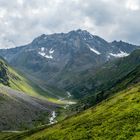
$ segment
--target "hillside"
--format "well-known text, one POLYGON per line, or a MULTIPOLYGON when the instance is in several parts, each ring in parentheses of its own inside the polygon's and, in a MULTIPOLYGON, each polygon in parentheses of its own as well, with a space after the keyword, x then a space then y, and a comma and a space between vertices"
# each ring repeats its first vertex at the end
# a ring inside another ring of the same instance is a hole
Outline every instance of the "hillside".
POLYGON ((15 69, 10 66, 9 65, 6 61, 1 58, 0 61, 0 83, 1 85, 5 85, 11 87, 13 89, 24 92, 30 96, 31 96, 41 99, 47 100, 53 102, 60 103, 62 102, 58 101, 59 97, 64 97, 64 95, 58 91, 56 96, 54 93, 53 93, 49 91, 49 87, 47 90, 47 88, 45 89, 41 87, 34 82, 25 77, 25 75, 24 75, 20 72, 15 70, 15 69))
POLYGON ((140 84, 136 84, 120 92, 119 92, 114 96, 102 102, 96 106, 89 109, 85 111, 75 115, 51 127, 45 128, 46 129, 42 128, 40 130, 36 130, 19 134, 7 134, 11 136, 2 139, 9 140, 7 139, 18 140, 38 140, 36 139, 43 140, 63 140, 67 139, 68 140, 73 139, 71 140, 92 139, 90 140, 97 139, 107 140, 118 139, 122 139, 127 140, 131 139, 136 140, 140 137, 140 129, 139 131, 140 123, 140 103, 139 105, 140 99, 140 84))
POLYGON ((131 71, 127 74, 121 79, 117 80, 113 86, 108 85, 108 88, 105 90, 101 90, 97 92, 92 92, 88 95, 83 98, 77 102, 78 103, 70 108, 72 112, 75 111, 73 112, 77 111, 75 112, 79 111, 78 112, 86 109, 104 100, 109 97, 114 95, 115 93, 124 89, 130 86, 132 86, 137 83, 140 82, 140 65, 138 65, 135 69, 131 71))
POLYGON ((32 128, 36 126, 39 126, 43 124, 47 124, 50 123, 49 120, 52 116, 52 112, 60 107, 61 106, 57 104, 62 104, 63 102, 64 101, 59 101, 57 100, 59 99, 54 96, 49 94, 38 86, 30 81, 22 74, 14 69, 2 58, 0 58, 0 130, 22 130, 32 128))
POLYGON ((22 130, 32 128, 39 125, 49 123, 49 118, 51 115, 51 111, 55 109, 58 106, 48 103, 50 102, 43 102, 43 101, 36 98, 34 98, 30 96, 25 93, 14 90, 5 86, 0 86, 0 131, 9 130, 13 130, 11 131, 18 130, 22 130))
POLYGON ((95 70, 92 68, 87 71, 86 71, 83 73, 82 73, 81 77, 75 80, 75 84, 71 85, 73 87, 71 88, 70 86, 70 92, 76 96, 77 98, 95 94, 99 92, 105 91, 108 90, 113 87, 121 80, 125 77, 138 66, 140 65, 140 50, 138 49, 131 53, 129 56, 113 60, 106 63, 100 67, 95 70))
POLYGON ((77 102, 77 104, 72 107, 71 106, 72 111, 78 111, 84 110, 94 105, 111 96, 115 93, 124 89, 127 88, 127 87, 137 83, 140 82, 140 50, 137 50, 127 57, 112 61, 107 63, 100 68, 97 72, 92 74, 91 72, 83 78, 84 80, 83 82, 82 80, 76 85, 75 86, 75 90, 76 88, 77 92, 82 92, 83 89, 87 94, 81 99, 77 102))

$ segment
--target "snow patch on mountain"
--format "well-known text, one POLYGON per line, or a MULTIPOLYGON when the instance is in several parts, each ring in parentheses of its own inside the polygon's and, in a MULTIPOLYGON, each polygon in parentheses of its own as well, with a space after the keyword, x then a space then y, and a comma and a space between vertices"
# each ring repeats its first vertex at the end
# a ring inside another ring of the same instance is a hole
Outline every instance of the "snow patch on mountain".
POLYGON ((121 53, 115 53, 117 54, 111 53, 109 53, 110 55, 116 57, 120 58, 121 57, 125 57, 129 55, 128 53, 121 51, 119 52, 121 53))
POLYGON ((51 55, 45 55, 45 57, 49 59, 53 59, 53 56, 51 55))
POLYGON ((50 54, 53 54, 54 52, 55 51, 51 48, 49 51, 50 54))
POLYGON ((44 52, 45 48, 43 47, 41 47, 41 51, 44 52))
POLYGON ((45 57, 45 53, 43 52, 38 52, 38 54, 39 54, 44 57, 45 57))
POLYGON ((40 54, 40 55, 49 59, 53 59, 53 56, 52 55, 48 55, 43 52, 39 52, 38 54, 40 54))
POLYGON ((93 48, 89 47, 90 50, 98 55, 102 54, 101 53, 93 48))
POLYGON ((40 55, 49 59, 53 59, 53 56, 50 54, 53 54, 54 50, 52 49, 49 50, 49 54, 48 56, 45 52, 45 48, 43 47, 41 47, 41 51, 37 53, 40 55))

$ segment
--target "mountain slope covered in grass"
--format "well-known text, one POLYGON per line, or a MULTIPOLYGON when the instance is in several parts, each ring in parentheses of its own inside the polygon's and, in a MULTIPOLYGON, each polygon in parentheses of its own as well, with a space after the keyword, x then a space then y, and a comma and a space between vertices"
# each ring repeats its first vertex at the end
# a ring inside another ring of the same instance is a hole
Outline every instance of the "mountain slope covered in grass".
POLYGON ((48 91, 47 92, 47 88, 45 89, 41 87, 34 82, 25 77, 25 75, 24 75, 20 72, 16 71, 15 69, 10 66, 9 65, 6 61, 1 58, 0 61, 0 84, 3 85, 9 86, 10 88, 24 92, 30 96, 31 96, 41 99, 47 100, 53 102, 60 103, 62 102, 58 101, 59 98, 57 97, 62 96, 63 98, 63 94, 59 95, 59 91, 58 94, 58 95, 53 94, 48 91))
MULTIPOLYGON (((113 61, 113 62, 105 64, 97 73, 96 78, 93 76, 89 83, 95 83, 95 78, 97 83, 101 83, 97 87, 93 86, 95 88, 88 89, 88 94, 83 98, 75 105, 71 109, 79 112, 80 111, 86 109, 111 96, 115 93, 124 89, 127 88, 127 87, 137 83, 140 82, 140 51, 138 50, 134 52, 129 56, 125 58, 113 61)), ((85 88, 84 85, 83 88, 85 88)), ((83 84, 85 84, 86 82, 83 84)))
MULTIPOLYGON (((89 109, 84 111, 69 118, 51 127, 39 129, 34 131, 26 132, 14 135, 10 134, 9 139, 16 140, 39 140, 46 140, 44 139, 51 140, 79 140, 83 139, 86 140, 100 139, 105 140, 120 139, 129 140, 131 139, 136 140, 140 138, 140 87, 140 83, 137 84, 132 86, 120 92, 119 92, 114 96, 89 109)), ((8 139, 8 137, 4 139, 8 139)))
POLYGON ((19 72, 18 72, 11 67, 6 61, 1 58, 0 61, 0 130, 22 130, 31 128, 44 124, 48 124, 49 122, 49 118, 51 117, 52 111, 57 110, 55 109, 59 107, 59 105, 55 103, 63 103, 54 97, 52 96, 51 96, 44 90, 35 84, 31 82, 19 72))

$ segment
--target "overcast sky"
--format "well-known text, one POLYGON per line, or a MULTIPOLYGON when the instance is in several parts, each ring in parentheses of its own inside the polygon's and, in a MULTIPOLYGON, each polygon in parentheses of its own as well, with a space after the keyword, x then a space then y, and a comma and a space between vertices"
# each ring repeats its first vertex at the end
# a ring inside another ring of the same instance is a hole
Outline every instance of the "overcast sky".
POLYGON ((100 36, 109 41, 118 40, 122 40, 130 42, 136 44, 140 44, 140 0, 8 0, 0 0, 0 48, 12 47, 16 46, 23 45, 32 41, 36 37, 44 33, 47 34, 58 32, 67 32, 71 30, 75 30, 80 28, 85 29, 92 33, 100 36))

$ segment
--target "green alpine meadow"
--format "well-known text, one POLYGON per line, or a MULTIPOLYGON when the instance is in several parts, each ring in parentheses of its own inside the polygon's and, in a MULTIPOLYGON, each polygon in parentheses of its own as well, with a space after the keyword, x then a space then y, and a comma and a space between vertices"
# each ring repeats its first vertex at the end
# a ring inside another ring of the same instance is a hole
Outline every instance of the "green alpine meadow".
POLYGON ((140 103, 140 84, 137 84, 132 87, 130 87, 117 93, 113 96, 101 102, 101 103, 86 110, 70 117, 66 119, 51 127, 46 126, 46 127, 39 128, 26 132, 19 133, 15 135, 15 134, 10 133, 5 136, 4 137, 5 133, 1 133, 0 135, 2 135, 4 139, 9 140, 7 139, 20 140, 47 140, 65 140, 65 139, 69 140, 73 139, 74 140, 78 140, 82 139, 87 140, 100 139, 104 140, 109 139, 107 140, 118 139, 127 139, 138 140, 140 136, 140 103))

